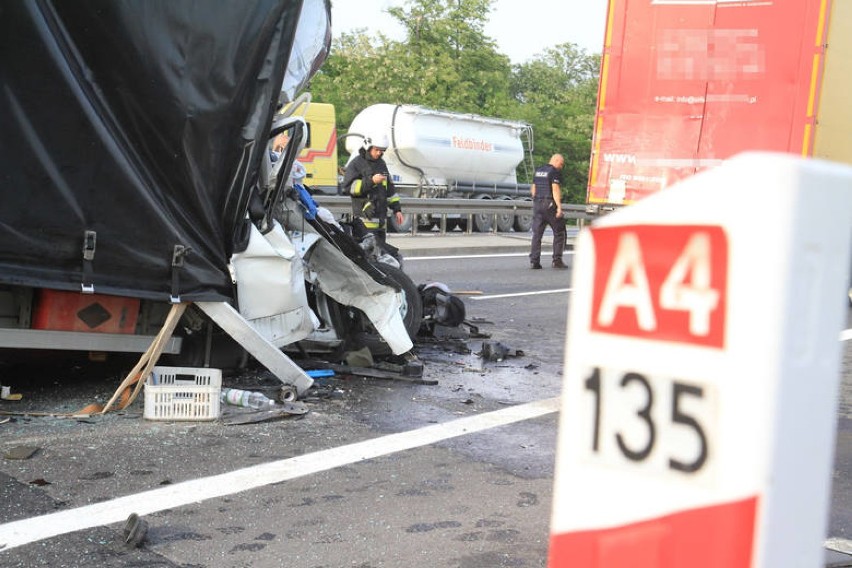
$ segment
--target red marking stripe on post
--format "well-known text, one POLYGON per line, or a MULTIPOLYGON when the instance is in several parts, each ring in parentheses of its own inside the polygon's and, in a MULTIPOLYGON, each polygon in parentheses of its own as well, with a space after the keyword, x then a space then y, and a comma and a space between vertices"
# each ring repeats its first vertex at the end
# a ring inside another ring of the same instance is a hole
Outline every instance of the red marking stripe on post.
POLYGON ((548 568, 679 568, 687 566, 691 568, 749 568, 752 562, 753 546, 757 505, 757 496, 740 501, 685 511, 620 527, 551 535, 548 568))

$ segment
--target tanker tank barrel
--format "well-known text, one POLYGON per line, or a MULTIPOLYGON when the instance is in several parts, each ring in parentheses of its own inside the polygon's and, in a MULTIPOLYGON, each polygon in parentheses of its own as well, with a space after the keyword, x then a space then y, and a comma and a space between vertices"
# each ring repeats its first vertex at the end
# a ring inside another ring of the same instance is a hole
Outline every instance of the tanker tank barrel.
MULTIPOLYGON (((523 160, 526 152, 520 134, 530 127, 524 123, 474 115, 428 109, 414 105, 375 104, 363 109, 352 121, 349 132, 384 132, 392 143, 383 157, 394 177, 396 186, 418 186, 423 178, 428 180, 430 185, 447 187, 451 192, 454 183, 475 184, 477 193, 483 193, 482 188, 495 195, 502 195, 507 189, 516 190, 516 169, 523 160)), ((359 140, 346 139, 346 146, 351 154, 357 150, 359 140)))
MULTIPOLYGON (((430 197, 501 201, 510 200, 526 201, 530 200, 529 185, 517 182, 517 168, 523 163, 526 152, 521 134, 528 133, 527 139, 531 141, 531 127, 524 123, 474 115, 429 109, 413 105, 393 105, 380 103, 365 108, 353 119, 348 132, 373 132, 387 135, 390 143, 383 157, 392 176, 396 191, 403 197, 430 197)), ((530 231, 531 217, 528 212, 511 212, 507 214, 483 213, 469 214, 469 219, 451 219, 453 223, 470 223, 476 232, 490 232, 495 226, 499 231, 530 231)), ((442 216, 429 212, 416 218, 410 215, 405 223, 393 229, 405 231, 416 221, 426 227, 442 216)), ((353 155, 358 149, 358 140, 346 138, 346 149, 353 155)))

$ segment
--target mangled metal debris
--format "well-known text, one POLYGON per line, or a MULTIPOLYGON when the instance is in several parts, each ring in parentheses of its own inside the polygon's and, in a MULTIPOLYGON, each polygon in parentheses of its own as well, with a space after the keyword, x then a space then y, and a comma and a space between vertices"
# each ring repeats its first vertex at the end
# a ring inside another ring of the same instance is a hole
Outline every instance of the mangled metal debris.
POLYGON ((329 363, 324 361, 312 360, 305 360, 299 362, 307 368, 323 368, 333 370, 336 374, 390 380, 414 384, 431 385, 438 385, 438 380, 423 379, 423 363, 418 360, 407 360, 401 363, 395 363, 387 361, 377 363, 370 367, 329 363))
POLYGON ((10 460, 26 460, 33 456, 40 448, 29 446, 16 446, 7 450, 4 455, 4 458, 10 460))
POLYGON ((146 537, 148 529, 148 522, 141 518, 135 513, 131 513, 126 521, 123 529, 124 543, 127 548, 135 548, 139 547, 146 537))
POLYGON ((222 410, 221 420, 224 425, 238 425, 265 422, 291 417, 302 416, 308 413, 308 408, 304 403, 296 402, 278 402, 268 409, 260 410, 232 407, 222 410))
POLYGON ((514 352, 507 346, 499 342, 483 342, 481 350, 478 354, 484 361, 495 362, 500 362, 510 357, 519 357, 524 356, 524 352, 521 350, 515 350, 514 352))

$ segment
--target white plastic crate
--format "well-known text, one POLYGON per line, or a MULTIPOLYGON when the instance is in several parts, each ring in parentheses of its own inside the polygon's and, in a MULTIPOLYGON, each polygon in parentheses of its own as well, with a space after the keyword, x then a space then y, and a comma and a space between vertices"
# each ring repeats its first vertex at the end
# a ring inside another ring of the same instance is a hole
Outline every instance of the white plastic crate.
POLYGON ((152 420, 185 421, 193 421, 214 420, 218 418, 220 410, 221 370, 208 368, 155 366, 145 384, 144 409, 144 418, 152 420))

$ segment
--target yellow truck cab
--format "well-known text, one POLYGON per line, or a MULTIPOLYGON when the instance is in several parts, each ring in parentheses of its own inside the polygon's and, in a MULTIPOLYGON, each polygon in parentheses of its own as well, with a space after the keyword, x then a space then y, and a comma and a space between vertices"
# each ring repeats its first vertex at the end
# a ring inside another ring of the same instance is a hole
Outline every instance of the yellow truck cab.
POLYGON ((304 184, 310 187, 315 193, 319 193, 336 195, 338 191, 337 152, 337 138, 335 109, 332 104, 310 102, 299 104, 296 109, 292 111, 285 107, 284 111, 286 114, 304 117, 307 125, 307 136, 305 148, 298 155, 297 160, 306 170, 304 184))

